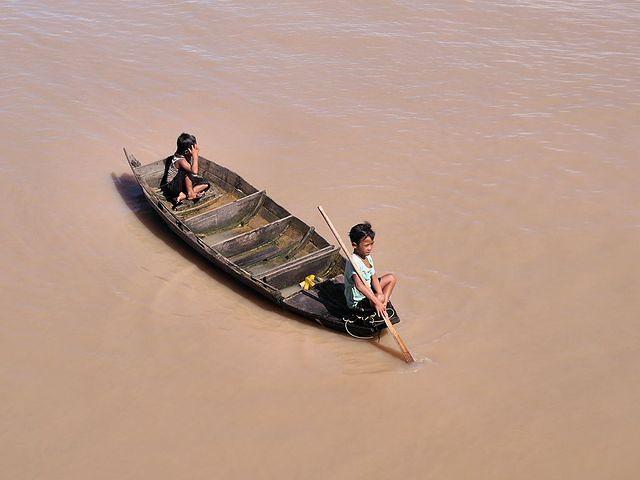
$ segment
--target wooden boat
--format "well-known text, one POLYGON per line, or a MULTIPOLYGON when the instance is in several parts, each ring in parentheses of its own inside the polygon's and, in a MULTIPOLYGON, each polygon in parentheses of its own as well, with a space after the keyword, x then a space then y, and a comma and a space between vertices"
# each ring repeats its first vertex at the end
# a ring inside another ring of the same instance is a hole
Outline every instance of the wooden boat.
MULTIPOLYGON (((211 187, 197 203, 186 201, 175 209, 159 188, 165 169, 166 159, 143 165, 125 150, 125 155, 134 175, 150 205, 177 235, 209 261, 269 299, 287 309, 329 328, 350 334, 356 337, 370 338, 387 327, 381 319, 363 314, 355 315, 346 306, 343 290, 345 260, 337 247, 329 243, 310 226, 291 214, 268 196, 264 190, 258 190, 231 170, 199 156, 199 174, 211 183, 211 187), (315 275, 317 283, 307 290, 300 285, 311 275, 315 275)), ((400 321, 390 303, 388 312, 393 324, 400 321)))

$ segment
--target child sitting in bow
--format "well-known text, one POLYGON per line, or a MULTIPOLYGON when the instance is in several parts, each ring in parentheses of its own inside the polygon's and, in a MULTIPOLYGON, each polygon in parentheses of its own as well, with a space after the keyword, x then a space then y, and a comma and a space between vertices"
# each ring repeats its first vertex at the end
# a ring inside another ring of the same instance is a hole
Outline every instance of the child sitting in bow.
POLYGON ((375 234, 369 223, 361 223, 352 227, 349 233, 350 240, 354 249, 351 258, 351 262, 347 259, 345 270, 345 294, 347 306, 351 309, 366 310, 374 309, 382 317, 392 292, 397 283, 396 275, 389 273, 377 278, 376 273, 371 253, 374 245, 375 234), (365 284, 356 272, 353 264, 365 278, 365 284))
POLYGON ((164 177, 162 183, 162 188, 165 194, 171 201, 175 208, 185 199, 196 201, 202 197, 210 185, 204 178, 198 175, 199 167, 198 163, 199 157, 199 148, 197 142, 196 137, 187 133, 182 133, 177 140, 177 149, 173 156, 168 158, 164 177))

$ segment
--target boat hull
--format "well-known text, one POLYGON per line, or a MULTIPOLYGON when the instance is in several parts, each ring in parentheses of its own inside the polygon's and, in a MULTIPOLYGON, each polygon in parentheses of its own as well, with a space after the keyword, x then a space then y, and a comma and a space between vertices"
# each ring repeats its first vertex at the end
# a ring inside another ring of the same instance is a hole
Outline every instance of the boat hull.
MULTIPOLYGON (((328 242, 307 225, 267 196, 265 191, 257 189, 233 172, 200 156, 201 175, 212 186, 198 203, 186 202, 175 210, 159 187, 165 167, 165 159, 144 166, 125 150, 125 154, 134 175, 148 203, 176 235, 212 264, 261 295, 285 309, 330 329, 349 334, 357 338, 371 338, 386 328, 382 320, 366 314, 356 315, 345 306, 343 276, 346 259, 340 255, 338 248, 328 242), (314 275, 319 282, 307 290, 300 286, 309 275, 314 275)), ((390 303, 388 313, 393 324, 400 319, 390 303)))

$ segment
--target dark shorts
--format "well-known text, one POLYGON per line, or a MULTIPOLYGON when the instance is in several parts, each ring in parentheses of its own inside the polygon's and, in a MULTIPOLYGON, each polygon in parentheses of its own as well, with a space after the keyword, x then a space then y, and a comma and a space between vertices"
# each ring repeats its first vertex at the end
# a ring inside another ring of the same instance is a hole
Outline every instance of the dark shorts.
POLYGON ((190 174, 184 170, 180 169, 172 181, 166 184, 163 189, 165 195, 170 199, 177 197, 182 192, 186 192, 185 183, 185 179, 187 175, 191 178, 193 186, 205 184, 210 186, 210 183, 200 175, 190 174))
POLYGON ((354 311, 363 312, 374 312, 375 310, 370 301, 368 298, 363 298, 365 299, 360 300, 353 309, 354 311))
MULTIPOLYGON (((355 310, 367 312, 371 312, 375 311, 375 309, 372 305, 368 298, 365 297, 357 303, 355 307, 351 310, 355 310)), ((374 293, 376 293, 376 291, 371 284, 371 288, 374 293)), ((383 277, 378 277, 379 282, 382 278, 383 277)))

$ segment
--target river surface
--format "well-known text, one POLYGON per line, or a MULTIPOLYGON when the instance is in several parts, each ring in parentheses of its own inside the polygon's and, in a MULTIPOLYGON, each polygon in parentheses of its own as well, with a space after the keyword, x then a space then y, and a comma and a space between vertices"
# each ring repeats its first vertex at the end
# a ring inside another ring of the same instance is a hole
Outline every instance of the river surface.
POLYGON ((640 473, 640 78, 640 4, 636 1, 454 1, 444 0, 104 2, 0 1, 0 117, 2 207, 0 214, 0 470, 6 479, 541 479, 635 479, 640 473), (377 232, 374 254, 378 271, 394 271, 400 279, 394 299, 403 320, 397 328, 419 361, 407 367, 395 355, 390 334, 375 344, 330 332, 282 311, 207 264, 168 230, 146 204, 123 158, 123 146, 145 164, 171 154, 182 130, 197 135, 202 155, 232 168, 330 239, 315 206, 322 204, 342 233, 366 218, 377 232))

